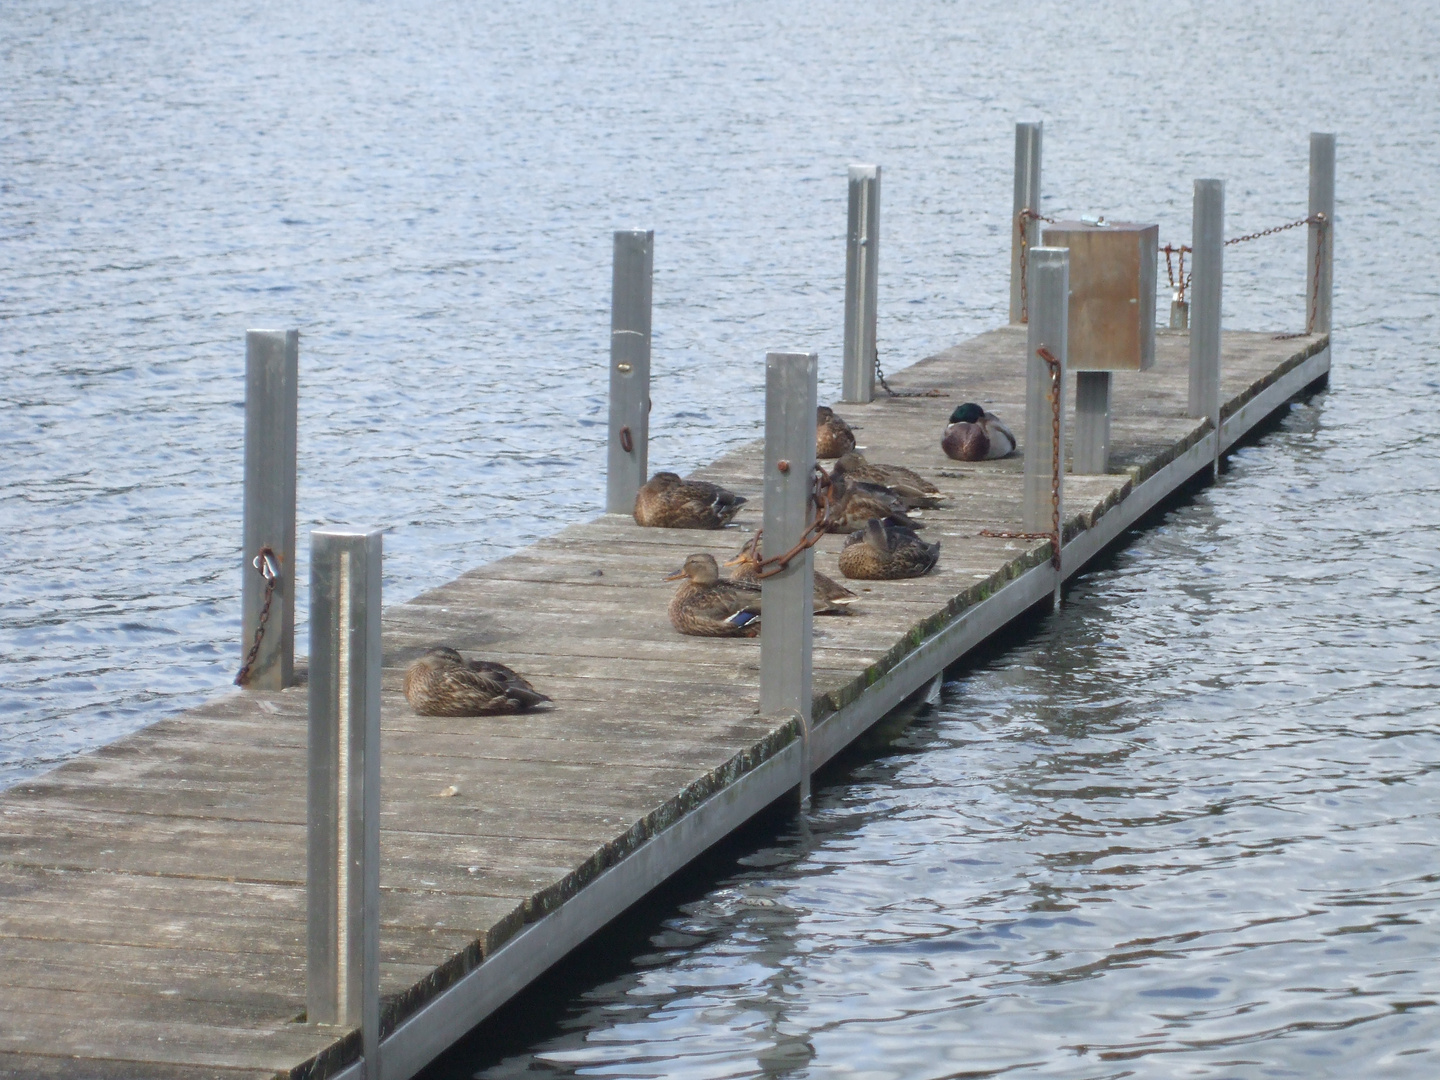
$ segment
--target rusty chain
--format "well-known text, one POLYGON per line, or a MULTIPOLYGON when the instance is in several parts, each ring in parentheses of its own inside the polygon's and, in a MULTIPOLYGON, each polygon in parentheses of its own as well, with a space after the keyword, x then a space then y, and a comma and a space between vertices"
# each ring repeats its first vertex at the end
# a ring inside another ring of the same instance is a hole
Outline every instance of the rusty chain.
POLYGON ((795 545, 782 555, 767 558, 759 557, 759 547, 763 529, 757 531, 750 544, 751 555, 757 560, 755 578, 759 580, 777 575, 788 567, 789 563, 803 551, 814 546, 826 532, 830 520, 832 480, 817 463, 812 474, 812 499, 814 506, 814 516, 795 545))
MULTIPOLYGON (((1308 336, 1313 330, 1315 314, 1318 307, 1318 294, 1320 271, 1322 266, 1327 222, 1324 213, 1318 213, 1304 218, 1225 240, 1222 246, 1230 246, 1263 238, 1305 225, 1314 225, 1318 227, 1315 267, 1309 317, 1303 334, 1286 336, 1308 336)), ((1161 250, 1166 256, 1167 277, 1175 300, 1183 302, 1193 277, 1193 266, 1190 274, 1186 273, 1184 260, 1185 254, 1194 252, 1190 245, 1174 245, 1166 244, 1161 250), (1178 256, 1179 268, 1178 277, 1172 262, 1172 256, 1178 256)))
POLYGON ((1047 347, 1041 346, 1035 353, 1048 367, 1051 385, 1049 394, 1052 410, 1052 486, 1051 493, 1052 515, 1052 530, 1047 533, 1016 532, 982 529, 979 535, 996 538, 1019 539, 1049 539, 1052 544, 1051 563, 1058 573, 1061 568, 1061 532, 1060 509, 1061 483, 1061 382, 1062 372, 1060 362, 1047 347))
POLYGON ((256 661, 270 615, 274 594, 279 578, 279 563, 278 558, 270 547, 264 546, 250 564, 258 570, 266 582, 263 600, 254 639, 245 659, 234 681, 235 685, 242 686, 247 682, 252 667, 256 661))
POLYGON ((1020 324, 1028 323, 1028 254, 1029 240, 1026 225, 1030 219, 1054 224, 1058 223, 1056 219, 1042 215, 1037 211, 1027 207, 1019 212, 1016 217, 1016 223, 1020 260, 1019 268, 1021 297, 1020 324))
POLYGON ((877 348, 874 355, 874 366, 876 379, 888 395, 893 398, 910 397, 936 397, 949 396, 948 392, 935 388, 919 390, 895 390, 889 386, 882 368, 879 353, 877 348))

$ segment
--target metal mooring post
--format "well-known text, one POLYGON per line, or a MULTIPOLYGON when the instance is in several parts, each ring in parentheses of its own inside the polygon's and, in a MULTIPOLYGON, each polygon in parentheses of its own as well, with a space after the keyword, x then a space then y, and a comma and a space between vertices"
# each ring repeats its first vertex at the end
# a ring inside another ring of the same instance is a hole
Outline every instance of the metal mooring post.
POLYGON ((1065 432, 1065 392, 1068 345, 1069 295, 1069 248, 1036 247, 1029 251, 1029 314, 1026 360, 1026 439, 1024 447, 1023 519, 1026 532, 1053 534, 1056 566, 1054 604, 1059 608, 1062 577, 1059 569, 1064 515, 1063 489, 1065 432), (1042 350, 1058 363, 1057 371, 1042 354, 1042 350))
POLYGON ((1307 332, 1318 334, 1331 332, 1334 248, 1335 188, 1335 163, 1336 145, 1334 133, 1310 133, 1309 217, 1320 221, 1309 226, 1307 245, 1307 290, 1306 294, 1307 332))
POLYGON ((299 331, 249 330, 246 334, 246 391, 242 552, 242 675, 236 682, 253 689, 280 690, 293 683, 295 610, 296 466, 299 331))
MULTIPOLYGON (((817 402, 817 353, 768 353, 766 359, 766 413, 764 459, 764 550, 773 557, 788 551, 799 542, 814 513, 815 418, 817 402)), ((813 592, 813 549, 806 548, 781 572, 762 580, 762 614, 760 704, 762 715, 797 715, 802 725, 800 796, 802 805, 808 803, 810 780, 810 723, 812 707, 813 592)))
POLYGON ((1020 216, 1024 210, 1040 211, 1041 187, 1041 155, 1043 122, 1016 123, 1015 145, 1014 199, 1010 227, 1012 254, 1010 282, 1010 311, 1009 320, 1012 325, 1024 322, 1023 314, 1025 306, 1022 285, 1025 275, 1021 235, 1023 230, 1024 246, 1032 250, 1039 241, 1039 220, 1030 216, 1021 225, 1020 216))
POLYGON ((1072 471, 1077 474, 1101 475, 1107 473, 1111 422, 1110 411, 1113 373, 1109 371, 1078 371, 1076 375, 1075 427, 1073 436, 1072 471))
POLYGON ((648 429, 652 315, 653 231, 615 231, 614 238, 611 339, 610 344, 610 401, 606 512, 630 515, 640 486, 646 482, 648 463, 648 429))
POLYGON ((311 532, 311 585, 307 839, 307 1021, 361 1028, 367 1080, 379 1079, 379 837, 382 531, 329 528, 311 532))
POLYGON ((867 403, 873 400, 877 343, 878 264, 879 244, 880 166, 871 164, 852 164, 849 168, 849 187, 842 400, 848 403, 867 403))
POLYGON ((1220 454, 1221 309, 1222 301, 1224 233, 1224 180, 1198 179, 1194 182, 1192 307, 1190 333, 1188 414, 1194 418, 1210 418, 1215 435, 1214 475, 1218 477, 1220 454))

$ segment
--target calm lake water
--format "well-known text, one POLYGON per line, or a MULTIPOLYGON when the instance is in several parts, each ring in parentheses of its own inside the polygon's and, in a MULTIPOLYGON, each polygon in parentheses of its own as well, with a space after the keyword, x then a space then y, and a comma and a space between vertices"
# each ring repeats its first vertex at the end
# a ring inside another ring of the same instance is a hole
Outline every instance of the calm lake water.
MULTIPOLYGON (((1045 211, 1160 221, 1163 241, 1188 241, 1192 178, 1226 177, 1230 236, 1304 216, 1308 131, 1336 130, 1340 149, 1334 370, 1329 391, 1313 397, 1069 594, 1066 609, 952 675, 942 706, 827 772, 808 816, 770 823, 638 914, 436 1071, 441 1076, 1432 1077, 1440 1070, 1437 574, 1440 564, 1440 147, 1440 16, 1426 3, 1000 4, 188 3, 10 0, 0 23, 0 784, 38 772, 224 689, 237 663, 244 329, 298 326, 302 335, 300 530, 331 522, 387 525, 386 594, 398 601, 601 509, 611 229, 656 229, 654 466, 688 470, 761 431, 764 350, 798 345, 821 352, 822 397, 838 396, 846 163, 884 165, 880 349, 897 368, 1005 318, 1013 122, 1045 119, 1045 211)), ((1225 322, 1233 327, 1300 329, 1305 245, 1299 231, 1226 250, 1225 322)))

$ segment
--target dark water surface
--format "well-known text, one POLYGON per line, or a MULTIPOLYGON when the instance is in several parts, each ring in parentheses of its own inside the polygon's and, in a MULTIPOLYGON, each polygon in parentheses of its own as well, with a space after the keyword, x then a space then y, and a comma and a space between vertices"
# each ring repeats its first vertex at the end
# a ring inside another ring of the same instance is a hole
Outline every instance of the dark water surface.
MULTIPOLYGON (((884 747, 829 773, 812 810, 632 933, 634 948, 530 1001, 534 1043, 476 1047, 453 1075, 748 1076, 1432 1076, 1437 1074, 1437 803, 1440 324, 1440 19, 1426 3, 1033 4, 144 3, 9 1, 0 22, 0 784, 32 774, 223 689, 237 665, 243 330, 295 326, 302 331, 300 529, 331 521, 387 525, 386 595, 398 601, 600 509, 611 229, 657 229, 653 464, 686 470, 759 433, 766 348, 818 348, 826 398, 838 394, 846 163, 872 159, 885 165, 880 330, 885 362, 897 367, 1004 319, 1013 121, 1045 119, 1045 211, 1159 220, 1165 241, 1188 240, 1192 178, 1225 176, 1229 235, 1303 216, 1308 130, 1339 132, 1336 340, 1333 382, 1070 595, 1066 612, 950 682, 944 704, 884 747)), ((1227 250, 1226 322, 1238 328, 1300 328, 1304 238, 1294 232, 1227 250)))

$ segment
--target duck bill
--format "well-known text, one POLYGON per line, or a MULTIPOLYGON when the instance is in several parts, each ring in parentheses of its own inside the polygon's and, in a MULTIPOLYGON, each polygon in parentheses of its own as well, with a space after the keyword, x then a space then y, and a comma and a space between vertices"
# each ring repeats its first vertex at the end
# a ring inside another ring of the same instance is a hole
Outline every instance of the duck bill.
POLYGON ((665 576, 662 580, 669 581, 678 580, 687 576, 683 567, 682 567, 665 576))

